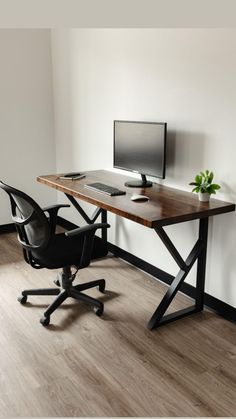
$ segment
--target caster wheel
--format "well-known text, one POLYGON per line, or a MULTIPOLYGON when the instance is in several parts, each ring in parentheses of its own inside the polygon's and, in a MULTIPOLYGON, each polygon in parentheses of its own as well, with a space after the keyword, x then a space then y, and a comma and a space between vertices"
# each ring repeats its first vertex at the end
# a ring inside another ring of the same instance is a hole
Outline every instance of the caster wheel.
POLYGON ((101 293, 104 293, 105 291, 105 279, 104 282, 98 285, 98 288, 101 293))
POLYGON ((103 313, 104 309, 103 304, 102 306, 98 308, 99 307, 95 307, 94 310, 95 314, 100 317, 103 313))
POLYGON ((48 326, 50 322, 50 316, 44 316, 40 319, 40 323, 44 326, 48 326))
POLYGON ((17 299, 21 304, 25 304, 27 301, 27 296, 23 295, 20 295, 17 299))

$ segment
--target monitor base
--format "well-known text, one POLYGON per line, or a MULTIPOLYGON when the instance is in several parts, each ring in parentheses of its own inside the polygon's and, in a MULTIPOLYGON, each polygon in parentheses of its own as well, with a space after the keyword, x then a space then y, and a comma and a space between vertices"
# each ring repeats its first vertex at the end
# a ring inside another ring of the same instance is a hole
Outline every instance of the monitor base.
POLYGON ((147 181, 146 176, 142 174, 141 175, 142 179, 141 180, 137 180, 129 181, 125 182, 125 186, 132 187, 139 187, 143 188, 148 187, 150 187, 154 184, 150 181, 147 181))

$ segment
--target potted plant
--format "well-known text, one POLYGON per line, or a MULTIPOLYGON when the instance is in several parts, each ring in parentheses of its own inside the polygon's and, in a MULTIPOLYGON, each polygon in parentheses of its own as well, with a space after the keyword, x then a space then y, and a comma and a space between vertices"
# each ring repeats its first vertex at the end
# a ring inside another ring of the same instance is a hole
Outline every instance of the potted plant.
POLYGON ((201 172, 195 176, 195 181, 188 184, 194 186, 192 192, 196 192, 199 193, 199 200, 204 202, 208 202, 211 194, 215 194, 217 190, 221 189, 220 188, 220 185, 213 183, 212 183, 214 176, 213 172, 208 170, 203 171, 205 172, 201 172))

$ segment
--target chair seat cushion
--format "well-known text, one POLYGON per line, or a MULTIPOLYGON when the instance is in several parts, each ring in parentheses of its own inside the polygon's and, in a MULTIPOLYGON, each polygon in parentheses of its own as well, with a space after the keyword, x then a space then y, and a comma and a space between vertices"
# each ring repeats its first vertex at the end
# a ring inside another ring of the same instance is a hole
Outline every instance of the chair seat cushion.
MULTIPOLYGON (((77 236, 69 238, 63 233, 60 233, 55 235, 53 239, 47 248, 39 252, 35 251, 32 252, 33 257, 35 262, 37 262, 40 266, 51 269, 60 268, 66 266, 80 266, 80 261, 82 252, 83 240, 82 236, 77 236)), ((100 258, 106 256, 108 252, 106 243, 103 242, 99 237, 95 236, 94 239, 92 254, 92 259, 100 258)))

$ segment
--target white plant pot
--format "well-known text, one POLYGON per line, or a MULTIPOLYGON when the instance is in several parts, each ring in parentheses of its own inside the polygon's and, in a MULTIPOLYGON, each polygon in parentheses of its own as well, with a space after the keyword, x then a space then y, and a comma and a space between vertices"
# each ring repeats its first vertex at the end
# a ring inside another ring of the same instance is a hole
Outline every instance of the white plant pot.
POLYGON ((204 193, 199 192, 199 201, 204 202, 209 202, 210 196, 210 194, 206 192, 204 193))

